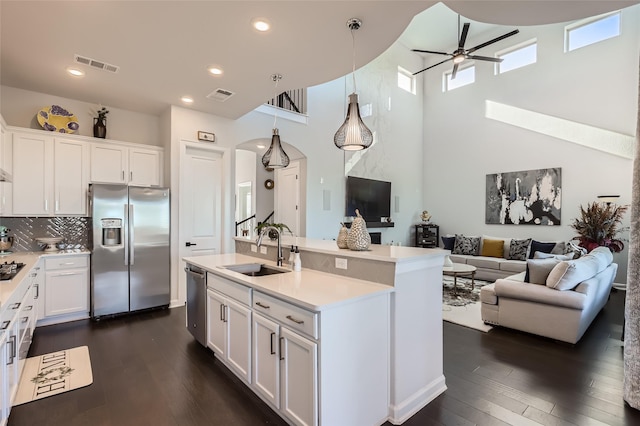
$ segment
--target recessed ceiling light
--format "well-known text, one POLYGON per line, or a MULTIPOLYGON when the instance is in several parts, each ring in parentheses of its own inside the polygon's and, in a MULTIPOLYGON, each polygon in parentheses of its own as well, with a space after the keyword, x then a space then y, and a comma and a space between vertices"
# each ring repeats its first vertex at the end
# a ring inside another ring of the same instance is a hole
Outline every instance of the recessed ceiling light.
POLYGON ((263 18, 256 18, 252 20, 252 25, 254 29, 260 32, 264 32, 268 31, 271 27, 270 23, 267 19, 263 18))
POLYGON ((258 144, 255 146, 259 149, 263 149, 267 146, 263 144, 258 144))
POLYGON ((182 102, 188 104, 192 104, 194 102, 193 98, 192 98, 188 96, 183 96, 181 99, 182 102))
POLYGON ((77 68, 68 67, 70 68, 67 68, 67 72, 71 75, 75 77, 81 77, 85 75, 84 71, 81 70, 77 68))
POLYGON ((224 71, 223 70, 220 66, 214 65, 212 65, 207 68, 209 73, 215 76, 219 76, 223 74, 224 71))

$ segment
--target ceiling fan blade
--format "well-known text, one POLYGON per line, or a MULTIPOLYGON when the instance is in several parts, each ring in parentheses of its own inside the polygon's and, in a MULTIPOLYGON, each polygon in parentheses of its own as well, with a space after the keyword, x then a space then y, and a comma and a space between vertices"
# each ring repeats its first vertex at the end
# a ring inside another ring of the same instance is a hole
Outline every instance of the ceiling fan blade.
POLYGON ((504 39, 510 37, 519 33, 519 30, 515 30, 513 31, 508 33, 481 44, 476 46, 472 48, 467 51, 468 54, 494 43, 495 43, 504 39))
POLYGON ((458 69, 458 65, 460 64, 455 64, 452 71, 451 76, 451 80, 455 79, 458 69))
POLYGON ((434 51, 424 50, 416 49, 412 49, 413 52, 426 53, 444 55, 450 55, 450 53, 434 51))
POLYGON ((458 49, 463 49, 465 44, 468 33, 469 27, 470 27, 470 23, 464 23, 462 33, 460 37, 459 43, 458 47, 460 48, 458 49))
POLYGON ((416 75, 422 72, 435 67, 439 65, 448 61, 452 60, 452 58, 449 58, 445 60, 430 66, 414 73, 411 75, 416 75))
POLYGON ((471 59, 487 61, 494 62, 502 62, 503 60, 502 58, 488 57, 484 56, 472 55, 467 55, 466 58, 471 59))

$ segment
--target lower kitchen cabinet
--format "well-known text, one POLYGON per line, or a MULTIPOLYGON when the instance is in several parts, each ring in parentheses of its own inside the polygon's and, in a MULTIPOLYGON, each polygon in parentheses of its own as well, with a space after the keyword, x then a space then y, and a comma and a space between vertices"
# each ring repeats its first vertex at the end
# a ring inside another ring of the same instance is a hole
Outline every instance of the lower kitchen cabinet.
POLYGON ((207 289, 207 311, 208 315, 207 334, 207 344, 219 358, 241 378, 249 384, 251 379, 251 310, 247 307, 220 292, 207 289))
POLYGON ((87 253, 78 255, 61 255, 49 256, 44 259, 44 292, 39 288, 40 295, 44 294, 44 315, 41 319, 41 323, 50 324, 84 318, 88 318, 89 314, 89 258, 87 253))

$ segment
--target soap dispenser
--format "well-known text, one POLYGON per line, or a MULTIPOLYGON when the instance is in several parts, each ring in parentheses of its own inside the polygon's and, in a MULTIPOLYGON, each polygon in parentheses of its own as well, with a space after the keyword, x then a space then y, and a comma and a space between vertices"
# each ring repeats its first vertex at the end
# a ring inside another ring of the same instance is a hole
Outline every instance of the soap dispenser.
POLYGON ((297 246, 293 246, 295 247, 293 253, 294 253, 293 266, 293 271, 301 271, 301 261, 300 254, 299 250, 297 246))

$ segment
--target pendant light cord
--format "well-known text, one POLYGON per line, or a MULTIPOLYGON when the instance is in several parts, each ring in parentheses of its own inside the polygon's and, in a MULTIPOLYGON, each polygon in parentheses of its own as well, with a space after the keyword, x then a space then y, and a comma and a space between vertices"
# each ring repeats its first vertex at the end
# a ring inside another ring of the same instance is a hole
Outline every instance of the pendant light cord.
POLYGON ((355 39, 354 30, 355 29, 351 28, 352 44, 352 65, 353 63, 352 70, 353 84, 354 88, 353 93, 357 92, 356 88, 355 69, 355 39))
POLYGON ((277 90, 278 82, 283 77, 277 74, 273 74, 272 77, 275 82, 275 91, 273 100, 274 100, 275 113, 274 114, 274 123, 273 127, 275 130, 277 120, 278 106, 276 105, 278 92, 277 90))

